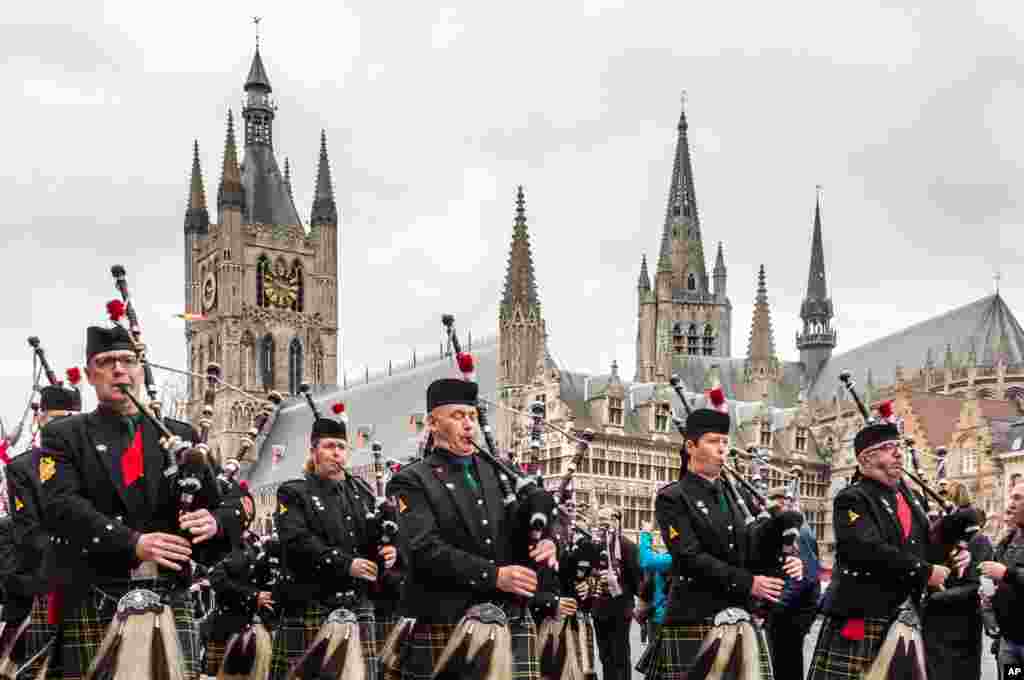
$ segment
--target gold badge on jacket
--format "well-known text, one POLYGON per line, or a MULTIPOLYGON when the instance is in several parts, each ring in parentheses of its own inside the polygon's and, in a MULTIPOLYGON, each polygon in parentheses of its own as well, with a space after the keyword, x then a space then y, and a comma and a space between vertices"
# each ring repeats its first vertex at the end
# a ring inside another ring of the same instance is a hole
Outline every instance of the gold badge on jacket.
POLYGON ((398 505, 399 513, 405 513, 408 509, 408 505, 404 497, 400 496, 398 498, 398 505))
POLYGON ((49 456, 45 456, 40 459, 39 466, 39 476, 42 483, 44 483, 54 476, 55 472, 55 462, 53 458, 49 456))
POLYGON ((24 508, 24 504, 20 498, 16 497, 15 498, 15 511, 19 511, 24 508))
POLYGON ((675 527, 670 525, 668 535, 670 540, 675 540, 681 535, 675 527))
POLYGON ((848 512, 849 524, 854 524, 858 518, 859 520, 860 515, 850 509, 848 512))
POLYGON ((284 503, 279 503, 278 508, 278 513, 281 514, 285 514, 287 511, 287 507, 284 503))

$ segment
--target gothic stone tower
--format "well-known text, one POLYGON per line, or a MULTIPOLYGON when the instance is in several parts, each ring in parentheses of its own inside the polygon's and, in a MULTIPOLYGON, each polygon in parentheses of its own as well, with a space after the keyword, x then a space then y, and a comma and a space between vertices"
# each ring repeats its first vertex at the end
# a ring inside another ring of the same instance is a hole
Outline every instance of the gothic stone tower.
MULTIPOLYGON (((499 309, 498 362, 498 396, 502 403, 518 410, 526 408, 520 397, 523 388, 531 382, 543 368, 546 355, 546 332, 538 295, 525 212, 525 200, 523 187, 517 188, 516 211, 504 290, 499 309)), ((499 443, 507 446, 513 440, 510 429, 512 422, 502 411, 494 416, 499 443)))
MULTIPOLYGON (((289 166, 282 177, 273 151, 273 123, 277 107, 269 97, 272 90, 257 46, 245 85, 246 103, 242 113, 244 124, 244 160, 239 168, 232 113, 228 114, 222 173, 218 194, 218 224, 210 224, 198 155, 198 142, 194 147, 189 201, 185 219, 186 312, 206 317, 188 322, 186 334, 191 371, 203 374, 210 361, 221 365, 225 382, 244 389, 248 396, 223 388, 217 392, 211 443, 220 460, 237 455, 241 438, 270 391, 295 394, 302 382, 331 385, 337 382, 338 286, 338 213, 334 200, 324 132, 321 136, 316 191, 308 232, 303 226, 292 199, 289 166)), ((189 413, 197 423, 205 385, 202 379, 191 380, 189 413)))
POLYGON ((638 286, 638 323, 636 380, 642 382, 656 381, 661 374, 665 380, 671 373, 671 359, 674 354, 728 357, 731 351, 730 342, 732 307, 726 293, 726 271, 720 243, 714 271, 714 288, 712 292, 706 268, 687 132, 688 126, 684 107, 679 120, 677 144, 655 281, 652 289, 645 257, 642 262, 638 286))

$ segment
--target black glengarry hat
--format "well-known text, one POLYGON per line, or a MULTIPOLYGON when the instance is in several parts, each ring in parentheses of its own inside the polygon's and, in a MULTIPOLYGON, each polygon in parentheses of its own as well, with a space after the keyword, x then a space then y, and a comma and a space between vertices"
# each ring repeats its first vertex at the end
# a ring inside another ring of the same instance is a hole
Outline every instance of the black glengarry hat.
POLYGON ((855 437, 854 443, 855 454, 859 455, 862 452, 886 441, 894 440, 899 441, 900 435, 898 428, 894 423, 882 422, 868 425, 860 430, 855 437))
POLYGON ((477 383, 459 379, 439 379, 430 384, 427 391, 427 412, 431 411, 436 407, 448 405, 458 405, 477 406, 479 388, 477 383))
POLYGON ((129 332, 121 326, 117 325, 111 328, 107 328, 92 326, 87 328, 86 357, 87 361, 97 354, 118 350, 133 350, 134 346, 129 332))
POLYGON ((343 403, 339 402, 332 405, 332 412, 338 419, 322 417, 318 417, 313 424, 312 433, 312 439, 331 438, 342 439, 347 441, 347 427, 346 422, 345 407, 343 403))

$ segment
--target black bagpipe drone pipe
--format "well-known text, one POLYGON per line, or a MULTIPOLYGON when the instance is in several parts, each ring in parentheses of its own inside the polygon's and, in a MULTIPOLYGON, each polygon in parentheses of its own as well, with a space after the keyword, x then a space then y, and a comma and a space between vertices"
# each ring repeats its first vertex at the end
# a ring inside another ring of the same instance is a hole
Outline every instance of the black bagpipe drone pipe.
MULTIPOLYGON (((158 399, 158 394, 151 367, 147 361, 146 346, 142 337, 142 331, 131 295, 128 287, 125 268, 118 264, 112 266, 110 270, 115 282, 115 286, 122 298, 120 311, 128 318, 128 327, 136 353, 143 366, 145 387, 150 401, 149 407, 158 420, 161 416, 161 405, 158 399)), ((121 317, 117 307, 112 300, 108 307, 112 320, 115 315, 121 317)))

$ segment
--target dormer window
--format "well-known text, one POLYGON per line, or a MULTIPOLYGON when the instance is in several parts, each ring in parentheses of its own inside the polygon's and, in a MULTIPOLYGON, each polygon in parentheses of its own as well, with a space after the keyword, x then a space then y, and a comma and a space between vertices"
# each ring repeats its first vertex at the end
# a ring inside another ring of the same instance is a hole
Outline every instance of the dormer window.
POLYGON ((698 355, 699 351, 698 338, 696 325, 692 324, 689 327, 687 334, 687 355, 698 355))
POLYGON ((671 408, 669 404, 659 404, 656 406, 655 421, 655 431, 660 432, 668 432, 671 415, 671 408))
POLYGON ((623 403, 623 399, 614 397, 609 397, 608 401, 609 415, 609 424, 616 426, 622 426, 624 418, 623 403))
POLYGON ((771 422, 766 419, 761 422, 760 441, 760 445, 763 447, 771 447, 772 441, 772 433, 771 422))
POLYGON ((799 451, 805 451, 806 449, 808 428, 798 426, 796 432, 795 448, 799 451))
POLYGON ((688 275, 687 282, 687 290, 692 291, 696 291, 696 281, 695 277, 692 273, 688 275))

